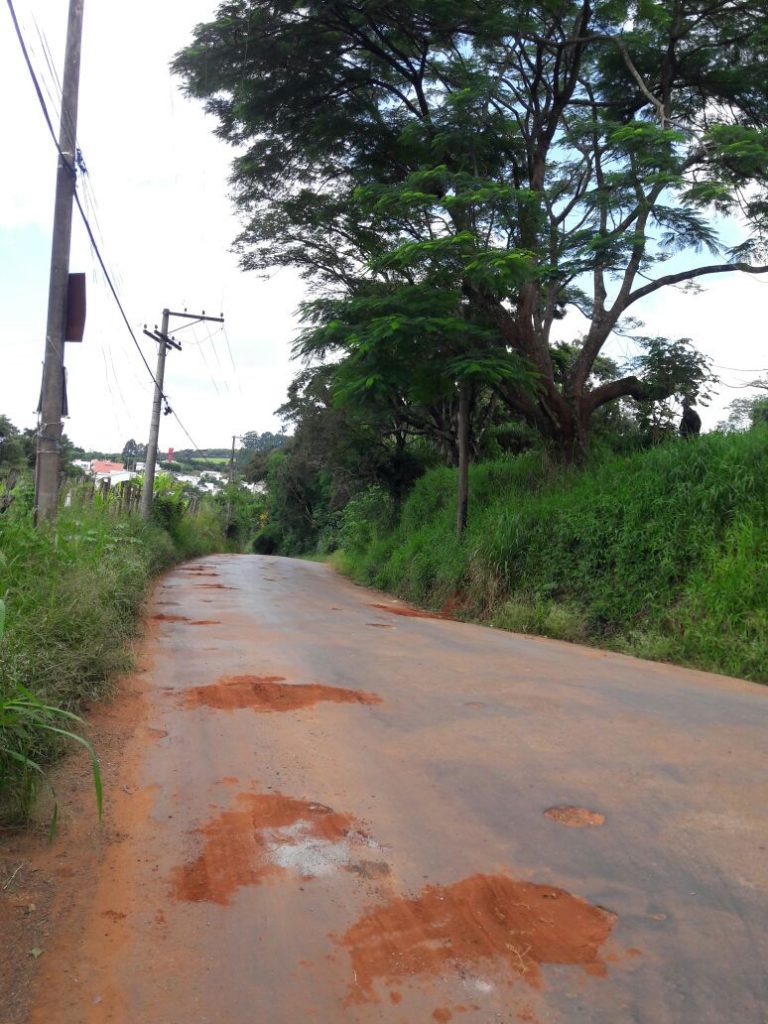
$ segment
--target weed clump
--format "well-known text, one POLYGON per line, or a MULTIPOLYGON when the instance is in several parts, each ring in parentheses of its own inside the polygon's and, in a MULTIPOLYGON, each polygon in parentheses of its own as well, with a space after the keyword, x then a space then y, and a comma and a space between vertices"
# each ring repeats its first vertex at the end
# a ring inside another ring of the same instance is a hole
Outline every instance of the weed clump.
POLYGON ((70 721, 84 702, 107 694, 116 676, 132 668, 131 641, 137 636, 139 612, 153 576, 177 561, 224 548, 225 540, 215 510, 204 507, 193 518, 183 509, 174 509, 170 521, 145 523, 136 515, 118 516, 108 507, 63 509, 55 526, 34 527, 30 511, 20 501, 0 516, 0 598, 6 605, 6 628, 0 639, 0 710, 9 708, 7 717, 0 714, 0 748, 9 754, 0 758, 0 817, 23 817, 28 813, 44 769, 69 738, 50 729, 51 723, 70 721))

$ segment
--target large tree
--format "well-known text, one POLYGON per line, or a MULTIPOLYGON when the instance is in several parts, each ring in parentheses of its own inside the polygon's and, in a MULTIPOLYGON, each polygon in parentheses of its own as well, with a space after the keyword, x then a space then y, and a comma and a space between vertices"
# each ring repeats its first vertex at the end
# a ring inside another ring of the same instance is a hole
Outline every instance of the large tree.
POLYGON ((503 347, 516 371, 493 382, 500 399, 573 457, 581 456, 593 412, 616 399, 648 399, 648 387, 636 373, 598 381, 592 371, 607 340, 647 296, 719 273, 767 271, 763 238, 768 221, 768 92, 764 72, 768 43, 768 14, 750 0, 550 0, 546 2, 451 0, 323 2, 229 0, 175 59, 189 94, 202 98, 218 120, 218 133, 238 148, 233 173, 234 195, 246 221, 239 243, 244 267, 299 266, 318 287, 355 301, 372 280, 390 288, 423 287, 450 268, 458 313, 494 326, 493 352, 503 347), (569 309, 582 318, 575 356, 564 375, 552 355, 554 325, 569 309), (741 241, 725 246, 713 228, 713 214, 732 216, 742 225, 741 241), (535 389, 519 371, 522 366, 534 373, 535 389))

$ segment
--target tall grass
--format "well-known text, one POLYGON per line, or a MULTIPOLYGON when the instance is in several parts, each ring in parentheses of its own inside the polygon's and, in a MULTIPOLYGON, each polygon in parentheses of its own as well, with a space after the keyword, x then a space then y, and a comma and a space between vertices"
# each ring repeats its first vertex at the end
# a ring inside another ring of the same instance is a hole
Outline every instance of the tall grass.
POLYGON ((629 456, 606 458, 580 472, 557 469, 540 452, 472 468, 470 526, 460 544, 453 535, 455 473, 444 469, 432 471, 418 482, 395 529, 376 532, 365 545, 347 545, 342 561, 354 577, 434 608, 459 595, 468 615, 511 629, 592 642, 656 658, 768 682, 768 429, 757 429, 744 434, 712 434, 629 456))
POLYGON ((34 528, 30 512, 13 505, 0 519, 0 597, 6 605, 6 629, 0 640, 0 707, 9 708, 7 717, 0 720, 0 748, 15 751, 17 756, 0 757, 0 815, 27 814, 42 770, 51 762, 67 737, 54 730, 67 727, 84 701, 107 694, 116 676, 132 667, 131 641, 137 636, 139 612, 153 576, 176 561, 224 548, 223 532, 214 511, 205 506, 197 516, 188 516, 182 506, 164 521, 161 508, 156 521, 144 524, 137 516, 117 517, 109 506, 64 509, 55 527, 34 528), (22 763, 25 756, 35 767, 22 763))

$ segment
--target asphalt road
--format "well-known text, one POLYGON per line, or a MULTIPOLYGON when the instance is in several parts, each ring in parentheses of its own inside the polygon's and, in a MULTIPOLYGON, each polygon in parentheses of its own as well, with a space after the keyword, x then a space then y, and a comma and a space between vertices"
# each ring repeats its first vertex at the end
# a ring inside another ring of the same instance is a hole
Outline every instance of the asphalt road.
POLYGON ((765 1024, 768 1019, 768 788, 766 784, 767 689, 747 683, 452 621, 401 614, 404 605, 340 579, 325 565, 271 557, 216 555, 164 576, 153 595, 149 669, 142 677, 144 711, 125 734, 125 784, 110 797, 116 834, 94 878, 83 881, 80 921, 44 959, 33 1024, 230 1024, 500 1022, 607 1024, 765 1024))

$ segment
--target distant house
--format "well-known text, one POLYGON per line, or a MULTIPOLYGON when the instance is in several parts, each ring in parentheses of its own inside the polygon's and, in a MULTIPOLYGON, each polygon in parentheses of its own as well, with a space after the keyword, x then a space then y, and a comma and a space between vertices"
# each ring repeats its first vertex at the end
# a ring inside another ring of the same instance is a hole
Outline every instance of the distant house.
POLYGON ((126 470, 123 463, 119 463, 102 460, 93 460, 90 464, 90 472, 95 478, 97 482, 108 481, 111 486, 131 480, 137 476, 136 472, 126 470))
POLYGON ((98 477, 108 476, 114 473, 124 472, 125 468, 124 464, 102 460, 92 460, 90 464, 90 470, 92 474, 98 477))

